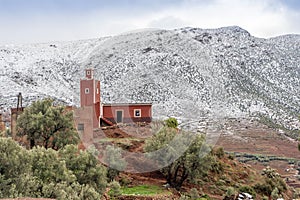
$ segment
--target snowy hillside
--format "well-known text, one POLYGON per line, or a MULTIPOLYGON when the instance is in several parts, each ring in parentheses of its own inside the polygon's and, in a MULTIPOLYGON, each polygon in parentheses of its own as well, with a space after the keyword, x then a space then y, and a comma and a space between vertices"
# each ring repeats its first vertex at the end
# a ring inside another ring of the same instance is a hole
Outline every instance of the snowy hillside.
POLYGON ((239 27, 226 27, 217 29, 210 29, 184 28, 171 31, 161 30, 138 32, 104 38, 81 41, 11 46, 0 46, 0 107, 16 106, 16 96, 19 91, 23 93, 25 106, 38 98, 50 96, 68 104, 79 105, 79 81, 83 76, 83 70, 87 67, 94 67, 97 78, 101 80, 101 94, 104 102, 152 102, 154 117, 175 116, 182 120, 189 119, 198 119, 204 117, 214 118, 235 117, 262 116, 290 129, 294 129, 298 127, 297 121, 300 110, 300 35, 289 35, 268 39, 255 38, 239 27))

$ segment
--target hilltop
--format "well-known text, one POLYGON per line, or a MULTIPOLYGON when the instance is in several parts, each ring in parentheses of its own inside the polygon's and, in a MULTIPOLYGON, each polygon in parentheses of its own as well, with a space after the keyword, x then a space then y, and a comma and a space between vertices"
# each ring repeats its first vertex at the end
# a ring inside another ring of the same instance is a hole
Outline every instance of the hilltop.
POLYGON ((211 119, 238 118, 244 117, 260 119, 284 131, 299 129, 298 116, 300 112, 300 35, 287 35, 266 39, 255 37, 245 30, 237 26, 214 29, 203 29, 187 27, 174 30, 155 30, 138 32, 96 39, 66 42, 56 42, 40 44, 0 46, 0 106, 5 108, 16 105, 16 96, 18 92, 22 92, 24 97, 24 104, 28 105, 34 100, 48 96, 66 104, 79 105, 79 81, 86 67, 93 67, 96 73, 95 78, 101 79, 101 94, 103 102, 153 102, 153 113, 155 118, 163 118, 169 116, 177 117, 181 122, 194 121, 196 127, 200 118, 211 119))

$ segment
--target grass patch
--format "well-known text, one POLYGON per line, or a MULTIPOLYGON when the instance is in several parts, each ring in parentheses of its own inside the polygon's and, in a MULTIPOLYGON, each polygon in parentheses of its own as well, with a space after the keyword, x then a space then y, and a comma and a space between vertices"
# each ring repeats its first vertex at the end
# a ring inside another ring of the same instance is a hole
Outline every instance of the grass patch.
POLYGON ((172 193, 168 191, 161 187, 154 185, 137 185, 139 186, 127 187, 121 188, 122 195, 146 195, 148 196, 162 194, 170 194, 172 193))

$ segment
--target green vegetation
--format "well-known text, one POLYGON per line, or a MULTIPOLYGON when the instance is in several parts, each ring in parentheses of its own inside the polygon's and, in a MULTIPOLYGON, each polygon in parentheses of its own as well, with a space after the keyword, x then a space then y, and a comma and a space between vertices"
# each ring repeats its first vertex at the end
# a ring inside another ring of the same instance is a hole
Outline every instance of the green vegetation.
POLYGON ((192 188, 188 193, 181 194, 180 198, 178 199, 183 200, 210 200, 211 198, 206 194, 200 195, 197 189, 196 188, 192 188))
POLYGON ((234 155, 239 161, 244 163, 255 160, 259 162, 266 163, 270 162, 271 161, 277 160, 278 161, 285 161, 291 164, 293 164, 297 162, 297 159, 285 157, 280 157, 272 155, 265 155, 257 154, 241 153, 233 152, 235 153, 230 153, 231 155, 234 154, 234 155))
POLYGON ((91 186, 102 193, 106 185, 106 168, 102 165, 100 164, 96 158, 91 152, 78 150, 77 146, 71 145, 67 145, 62 149, 58 151, 58 154, 61 159, 66 163, 66 167, 73 172, 73 173, 76 177, 76 179, 80 184, 85 185, 89 185, 91 186))
POLYGON ((171 193, 167 191, 162 187, 154 185, 137 185, 139 186, 130 187, 126 187, 121 189, 122 193, 122 195, 146 195, 148 196, 160 194, 169 194, 171 193))
POLYGON ((5 131, 0 132, 0 137, 11 137, 11 133, 10 129, 6 129, 5 131))
POLYGON ((168 127, 164 127, 156 134, 153 137, 146 141, 145 148, 145 152, 152 152, 163 148, 167 146, 166 152, 162 155, 154 155, 158 157, 152 159, 160 160, 161 162, 166 161, 173 157, 179 157, 174 162, 165 167, 160 170, 166 177, 167 182, 172 188, 180 189, 184 181, 199 178, 206 176, 208 171, 213 164, 215 160, 210 153, 210 148, 204 143, 205 139, 204 135, 191 133, 186 132, 182 131, 178 134, 176 129, 168 127), (169 145, 171 141, 177 145, 169 145), (179 151, 182 155, 177 156, 179 151), (186 148, 187 149, 181 149, 179 148, 186 148))
MULTIPOLYGON (((143 143, 142 139, 132 138, 106 138, 98 142, 112 141, 114 145, 106 146, 105 153, 101 154, 108 168, 98 163, 96 156, 100 155, 95 146, 91 145, 89 150, 81 151, 75 145, 78 141, 78 137, 74 132, 70 113, 66 111, 61 107, 52 107, 53 101, 48 99, 36 102, 23 113, 18 120, 18 136, 26 136, 31 148, 27 150, 10 139, 0 137, 0 198, 31 197, 37 197, 61 199, 101 199, 106 187, 110 189, 108 193, 111 199, 116 199, 121 195, 143 196, 166 195, 172 194, 162 186, 152 185, 129 186, 135 184, 131 178, 118 177, 120 172, 125 169, 127 164, 121 153, 123 147, 132 145, 137 141, 143 143), (59 120, 53 123, 54 118, 59 120)), ((298 163, 294 159, 271 156, 231 153, 227 157, 222 147, 213 149, 204 143, 206 139, 204 134, 186 132, 178 129, 178 121, 173 117, 165 121, 165 125, 162 129, 157 123, 158 131, 150 138, 145 140, 144 149, 148 156, 155 160, 165 164, 161 171, 170 187, 180 190, 185 182, 192 184, 194 188, 181 195, 180 199, 211 199, 203 191, 209 192, 209 194, 222 196, 226 199, 234 199, 239 192, 247 192, 259 198, 264 197, 280 198, 287 190, 287 186, 274 169, 266 168, 263 172, 261 177, 245 165, 238 164, 234 157, 240 158, 244 162, 255 160, 266 163, 271 160, 285 160, 292 163, 298 163), (157 155, 148 153, 163 149, 164 153, 157 155)))
POLYGON ((112 181, 109 185, 110 189, 109 194, 111 197, 117 197, 121 195, 122 194, 121 187, 119 183, 120 182, 114 181, 112 181))
POLYGON ((213 154, 215 155, 220 159, 224 157, 225 155, 224 149, 222 147, 218 147, 220 148, 214 149, 213 154))
POLYGON ((200 196, 198 190, 196 188, 192 188, 189 192, 189 196, 191 200, 195 200, 200 198, 200 196))
POLYGON ((263 170, 262 174, 265 178, 263 183, 259 183, 254 186, 254 188, 256 191, 257 192, 265 195, 268 196, 268 197, 277 195, 278 196, 280 195, 287 190, 287 186, 286 184, 277 172, 273 169, 269 167, 268 167, 263 170))
POLYGON ((27 150, 19 145, 11 139, 5 138, 0 138, 0 198, 10 198, 25 197, 42 198, 69 199, 100 199, 106 186, 106 169, 98 163, 95 157, 86 152, 79 151, 76 146, 69 145, 58 151, 51 149, 46 149, 43 147, 35 147, 31 150, 27 150))
POLYGON ((239 188, 239 192, 242 193, 247 193, 252 195, 254 199, 256 197, 256 193, 254 189, 255 188, 253 188, 250 186, 242 186, 239 188))
POLYGON ((53 100, 49 99, 44 100, 36 101, 30 106, 26 108, 22 114, 18 117, 17 122, 17 135, 21 137, 26 136, 27 142, 29 143, 29 147, 32 148, 35 146, 43 146, 47 149, 48 148, 59 149, 63 147, 68 144, 76 144, 80 141, 77 133, 74 127, 73 118, 72 112, 67 112, 63 106, 53 106, 53 100))
POLYGON ((166 126, 170 128, 177 128, 178 126, 178 122, 176 118, 171 117, 166 120, 165 121, 166 126))
POLYGON ((234 200, 236 198, 237 194, 237 192, 234 187, 228 187, 226 192, 225 195, 224 199, 227 200, 234 200))

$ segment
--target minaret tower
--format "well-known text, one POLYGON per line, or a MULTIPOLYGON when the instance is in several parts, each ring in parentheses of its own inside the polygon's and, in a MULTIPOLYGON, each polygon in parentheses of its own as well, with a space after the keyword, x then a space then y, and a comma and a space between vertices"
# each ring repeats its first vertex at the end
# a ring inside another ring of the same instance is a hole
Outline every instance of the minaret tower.
POLYGON ((81 107, 92 107, 94 115, 90 117, 93 117, 93 128, 98 128, 100 125, 100 81, 98 80, 94 80, 94 70, 91 68, 89 68, 85 70, 85 78, 80 80, 80 101, 81 107))

